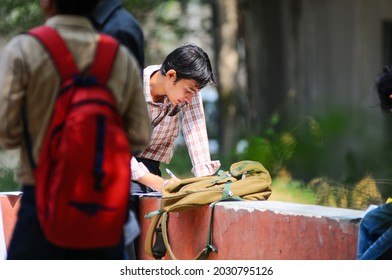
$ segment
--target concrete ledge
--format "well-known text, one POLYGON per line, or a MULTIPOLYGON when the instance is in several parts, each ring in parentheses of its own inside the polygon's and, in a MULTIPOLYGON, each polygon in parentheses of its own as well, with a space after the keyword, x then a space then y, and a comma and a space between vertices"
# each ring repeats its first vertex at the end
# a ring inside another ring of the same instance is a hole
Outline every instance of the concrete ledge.
MULTIPOLYGON (((251 259, 288 260, 348 260, 356 258, 358 226, 365 211, 273 201, 242 201, 240 202, 222 202, 217 204, 214 211, 213 228, 213 245, 217 248, 218 253, 211 252, 209 259, 214 260, 246 260, 251 259)), ((174 254, 180 259, 192 259, 205 247, 211 210, 210 206, 204 206, 199 208, 183 212, 170 214, 169 229, 169 236, 174 254)), ((16 220, 20 202, 20 193, 0 193, 0 199, 6 245, 8 246, 16 220)), ((137 250, 141 259, 153 259, 144 253, 144 240, 150 221, 144 218, 145 214, 160 209, 160 197, 140 197, 140 209, 141 233, 137 250)), ((169 259, 168 255, 163 259, 169 259)))
MULTIPOLYGON (((217 205, 214 212, 213 231, 213 245, 217 248, 218 253, 211 252, 209 259, 221 260, 234 259, 305 260, 347 260, 356 258, 357 238, 359 222, 364 212, 356 210, 272 201, 245 201, 241 202, 222 202, 217 205)), ((170 213, 169 230, 169 238, 174 253, 178 259, 193 259, 206 244, 211 207, 206 206, 185 212, 170 213)), ((144 218, 144 214, 159 209, 160 198, 140 197, 141 240, 138 250, 141 259, 151 259, 144 251, 144 241, 146 232, 150 221, 144 218)), ((170 259, 166 255, 164 259, 170 259)))

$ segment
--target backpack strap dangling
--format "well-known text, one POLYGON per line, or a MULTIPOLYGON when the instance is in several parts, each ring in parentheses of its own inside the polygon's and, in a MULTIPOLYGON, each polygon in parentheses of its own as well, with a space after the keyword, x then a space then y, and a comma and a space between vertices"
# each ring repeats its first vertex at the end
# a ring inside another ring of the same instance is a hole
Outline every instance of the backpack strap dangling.
POLYGON ((157 259, 161 259, 165 256, 166 252, 165 244, 163 239, 162 232, 162 225, 161 218, 163 214, 161 210, 157 210, 146 214, 145 217, 147 219, 152 219, 146 235, 145 244, 145 250, 147 254, 157 259), (154 239, 155 236, 155 241, 154 239))

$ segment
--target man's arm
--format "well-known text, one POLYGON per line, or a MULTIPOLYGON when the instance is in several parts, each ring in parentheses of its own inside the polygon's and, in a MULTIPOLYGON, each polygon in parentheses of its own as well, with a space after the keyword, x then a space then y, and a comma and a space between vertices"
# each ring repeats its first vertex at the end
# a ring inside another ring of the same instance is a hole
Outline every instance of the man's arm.
POLYGON ((0 56, 0 121, 0 145, 5 148, 16 148, 21 145, 22 133, 21 108, 23 98, 25 93, 23 83, 23 63, 17 39, 13 38, 3 49, 0 56))
POLYGON ((220 168, 220 161, 211 161, 207 131, 203 105, 200 93, 200 91, 194 95, 190 104, 183 109, 184 116, 183 117, 183 124, 182 128, 184 137, 193 166, 192 173, 196 176, 201 176, 212 175, 220 168))

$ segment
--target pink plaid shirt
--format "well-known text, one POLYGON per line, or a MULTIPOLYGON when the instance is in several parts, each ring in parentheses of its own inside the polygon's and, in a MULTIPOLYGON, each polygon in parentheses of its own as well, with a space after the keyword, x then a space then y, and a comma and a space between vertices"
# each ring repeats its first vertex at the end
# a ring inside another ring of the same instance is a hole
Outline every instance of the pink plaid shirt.
MULTIPOLYGON (((143 78, 144 91, 152 126, 152 136, 148 146, 138 157, 154 160, 165 163, 170 163, 174 150, 175 142, 179 136, 180 123, 182 124, 182 130, 185 142, 187 146, 193 167, 191 171, 195 176, 204 176, 213 174, 220 168, 220 161, 211 161, 205 118, 202 100, 200 92, 198 92, 194 95, 190 104, 185 106, 181 109, 173 106, 166 96, 163 103, 157 103, 152 101, 150 90, 150 78, 152 74, 160 69, 160 65, 153 65, 144 69, 143 78), (182 121, 180 122, 180 114, 182 110, 182 121)), ((132 179, 137 180, 145 175, 148 171, 144 164, 138 161, 133 157, 131 162, 132 172, 132 179)))

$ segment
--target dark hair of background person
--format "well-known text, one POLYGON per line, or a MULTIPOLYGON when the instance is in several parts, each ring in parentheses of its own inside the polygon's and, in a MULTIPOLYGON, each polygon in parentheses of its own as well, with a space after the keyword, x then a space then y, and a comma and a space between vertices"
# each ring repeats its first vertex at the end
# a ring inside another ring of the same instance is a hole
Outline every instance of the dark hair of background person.
POLYGON ((215 82, 210 61, 208 55, 199 47, 195 45, 189 44, 191 45, 185 45, 177 48, 169 54, 163 62, 160 70, 161 74, 165 75, 171 69, 175 70, 177 75, 177 81, 183 79, 190 79, 195 80, 200 90, 208 84, 214 84, 215 82))
POLYGON ((74 15, 86 15, 90 14, 96 5, 98 4, 99 0, 55 0, 56 6, 57 9, 59 14, 74 15))

